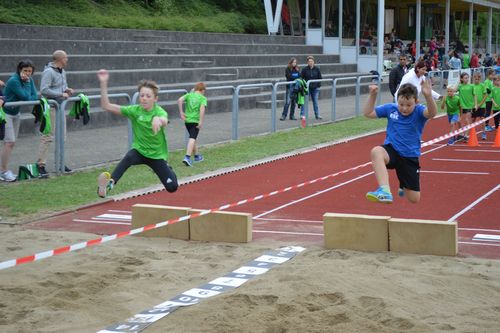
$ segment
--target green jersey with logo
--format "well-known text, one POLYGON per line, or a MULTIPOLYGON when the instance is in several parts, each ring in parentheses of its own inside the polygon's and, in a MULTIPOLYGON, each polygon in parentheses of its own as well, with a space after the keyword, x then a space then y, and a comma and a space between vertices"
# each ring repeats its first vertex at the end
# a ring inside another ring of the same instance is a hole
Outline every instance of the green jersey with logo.
POLYGON ((500 87, 494 86, 493 86, 491 95, 492 99, 493 100, 494 100, 497 105, 493 105, 492 108, 495 111, 500 111, 500 87))
POLYGON ((133 135, 134 137, 132 148, 137 150, 141 154, 146 157, 152 159, 160 159, 167 160, 168 156, 168 148, 163 126, 156 134, 153 133, 152 126, 153 117, 163 117, 168 119, 168 115, 166 111, 158 105, 156 103, 152 110, 148 111, 139 105, 122 106, 120 110, 123 115, 129 118, 132 124, 133 135))
POLYGON ((460 112, 460 100, 458 96, 455 95, 451 97, 450 96, 446 96, 446 102, 445 100, 446 106, 446 110, 448 115, 453 115, 457 114, 457 116, 460 112))
POLYGON ((469 54, 463 54, 462 68, 465 69, 469 68, 470 66, 470 59, 471 59, 469 54))
POLYGON ((464 109, 470 110, 474 108, 474 95, 473 91, 474 89, 474 85, 470 84, 460 84, 458 88, 461 108, 464 109))
POLYGON ((474 94, 476 97, 477 102, 478 104, 478 108, 485 108, 485 103, 479 105, 487 93, 486 92, 486 86, 485 88, 484 84, 481 83, 479 84, 474 84, 474 94))
POLYGON ((203 94, 196 92, 191 92, 184 95, 185 107, 185 123, 200 123, 200 112, 201 106, 207 106, 207 98, 203 94))

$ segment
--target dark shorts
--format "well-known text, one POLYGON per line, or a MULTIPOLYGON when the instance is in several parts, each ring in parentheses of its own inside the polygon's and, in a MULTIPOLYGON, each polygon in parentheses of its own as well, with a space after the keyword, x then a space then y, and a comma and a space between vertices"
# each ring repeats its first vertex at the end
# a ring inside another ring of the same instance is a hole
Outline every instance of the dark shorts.
POLYGON ((472 111, 472 118, 483 118, 485 114, 485 108, 479 108, 472 111))
POLYGON ((462 114, 465 114, 473 112, 472 111, 472 109, 462 109, 462 114))
POLYGON ((400 183, 399 187, 419 192, 420 190, 420 170, 419 159, 416 157, 406 157, 400 156, 398 152, 389 144, 381 146, 388 152, 389 158, 389 163, 385 166, 389 169, 395 169, 398 179, 400 183))
POLYGON ((185 126, 189 134, 189 138, 191 139, 195 139, 196 140, 199 133, 198 123, 185 123, 185 126))

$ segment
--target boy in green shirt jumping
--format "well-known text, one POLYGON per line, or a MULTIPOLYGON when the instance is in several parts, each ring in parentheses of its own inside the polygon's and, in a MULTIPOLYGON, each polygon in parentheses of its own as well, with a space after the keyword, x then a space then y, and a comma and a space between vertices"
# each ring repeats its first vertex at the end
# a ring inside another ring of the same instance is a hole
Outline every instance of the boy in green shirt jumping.
POLYGON ((100 82, 101 96, 101 107, 107 111, 119 115, 123 115, 130 119, 132 126, 134 141, 131 149, 119 163, 111 175, 107 172, 101 173, 98 178, 98 196, 105 198, 107 190, 111 190, 130 166, 134 165, 145 164, 149 166, 159 178, 167 191, 171 193, 176 191, 178 187, 177 177, 166 161, 168 157, 168 148, 164 130, 168 123, 168 116, 165 110, 157 104, 159 87, 152 81, 141 81, 138 87, 139 95, 139 105, 132 105, 122 106, 110 103, 108 96, 108 88, 109 74, 106 70, 102 69, 98 72, 98 78, 100 82))
POLYGON ((192 155, 194 152, 194 162, 199 162, 203 161, 203 156, 198 153, 198 148, 196 143, 199 132, 202 126, 207 103, 207 98, 204 96, 206 89, 205 83, 199 82, 195 86, 192 92, 186 94, 178 99, 178 106, 181 119, 184 120, 186 128, 189 134, 189 138, 186 150, 186 154, 182 162, 187 166, 192 166, 193 162, 192 155), (185 111, 183 110, 184 102, 186 105, 185 111))
MULTIPOLYGON (((450 132, 452 132, 459 129, 460 111, 460 101, 459 97, 455 95, 456 90, 454 86, 447 86, 447 94, 444 98, 441 104, 441 110, 444 110, 446 106, 446 111, 448 116, 448 120, 450 124, 450 132)), ((453 137, 448 140, 448 145, 452 145, 456 142, 457 138, 453 137)))

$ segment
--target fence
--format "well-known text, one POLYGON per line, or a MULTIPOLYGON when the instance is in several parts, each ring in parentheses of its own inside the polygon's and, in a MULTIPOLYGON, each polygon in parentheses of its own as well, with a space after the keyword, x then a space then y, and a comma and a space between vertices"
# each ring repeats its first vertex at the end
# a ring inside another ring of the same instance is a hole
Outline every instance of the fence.
MULTIPOLYGON (((241 137, 239 128, 242 124, 241 120, 253 122, 255 112, 261 112, 263 115, 259 121, 254 127, 256 127, 254 134, 273 132, 279 130, 277 124, 277 118, 279 118, 277 111, 278 95, 280 94, 279 88, 292 83, 290 82, 283 81, 279 82, 269 82, 254 84, 245 84, 236 86, 219 86, 207 87, 207 91, 228 90, 232 101, 231 111, 230 115, 231 119, 224 119, 223 122, 218 122, 213 130, 220 131, 221 125, 231 125, 230 140, 237 140, 241 137), (264 88, 271 94, 271 107, 262 109, 245 112, 245 116, 241 118, 239 104, 241 92, 245 90, 256 88, 264 88)), ((68 146, 66 145, 63 131, 66 119, 66 112, 70 104, 80 100, 80 97, 72 97, 62 102, 60 105, 55 101, 50 101, 50 104, 55 107, 57 116, 56 121, 54 162, 56 172, 60 173, 64 172, 64 167, 69 155, 67 153, 68 146)), ((356 90, 356 112, 349 111, 347 117, 352 117, 359 113, 359 97, 363 78, 377 78, 377 76, 370 75, 366 76, 361 75, 347 78, 331 78, 319 80, 331 84, 331 92, 332 96, 331 101, 327 101, 330 105, 325 107, 323 104, 322 109, 326 110, 330 107, 331 121, 336 121, 338 114, 337 110, 339 82, 349 80, 356 81, 349 85, 343 85, 343 87, 354 87, 356 90)), ((139 93, 135 93, 132 97, 125 93, 109 94, 109 98, 125 98, 128 104, 137 104, 139 93)), ((170 90, 160 90, 159 95, 170 94, 184 94, 188 91, 185 89, 172 89, 170 90)), ((39 101, 25 102, 6 103, 6 106, 31 105, 37 105, 39 101)), ((304 111, 307 118, 309 111, 309 96, 306 94, 305 99, 304 111)), ((127 147, 130 148, 133 136, 129 122, 128 129, 128 143, 127 147)), ((107 144, 103 139, 94 137, 93 140, 103 147, 107 144)), ((101 99, 100 95, 87 96, 91 101, 101 99)), ((187 139, 187 135, 183 127, 175 130, 184 132, 184 143, 187 139)), ((347 104, 352 107, 352 95, 347 104)), ((318 81, 316 80, 310 80, 307 85, 318 81)), ((78 153, 71 151, 75 159, 78 153)), ((107 161, 94 162, 94 164, 100 164, 107 161)), ((295 128, 295 123, 291 123, 295 128)))

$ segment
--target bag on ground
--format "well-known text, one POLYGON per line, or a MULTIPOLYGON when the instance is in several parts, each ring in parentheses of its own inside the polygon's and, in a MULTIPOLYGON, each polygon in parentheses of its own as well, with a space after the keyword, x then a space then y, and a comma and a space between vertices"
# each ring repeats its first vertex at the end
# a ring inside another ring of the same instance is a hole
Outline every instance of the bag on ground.
POLYGON ((39 176, 38 164, 36 163, 32 163, 28 164, 19 166, 18 176, 18 180, 26 180, 34 178, 38 178, 39 176))

